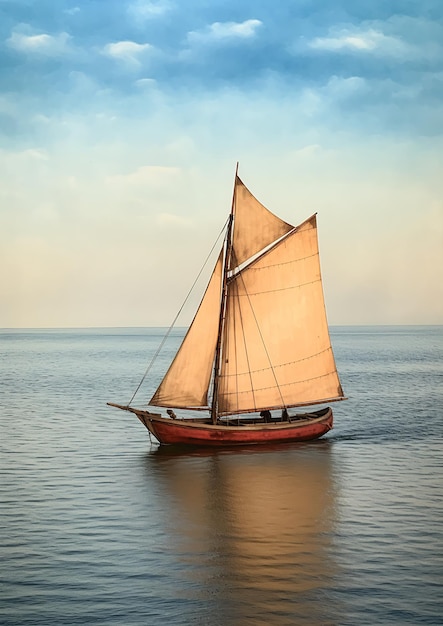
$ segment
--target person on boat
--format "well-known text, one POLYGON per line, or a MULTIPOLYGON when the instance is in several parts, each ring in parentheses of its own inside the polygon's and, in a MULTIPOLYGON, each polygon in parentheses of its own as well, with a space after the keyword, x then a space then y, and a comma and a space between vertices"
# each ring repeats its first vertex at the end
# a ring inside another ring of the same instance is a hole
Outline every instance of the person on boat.
POLYGON ((166 411, 170 418, 171 417, 172 419, 176 419, 176 415, 174 411, 169 409, 166 411))
POLYGON ((282 421, 286 421, 290 418, 289 417, 286 407, 282 409, 281 417, 282 421))
POLYGON ((260 412, 260 417, 261 417, 266 421, 264 422, 269 422, 272 420, 272 416, 270 411, 269 410, 265 410, 260 412))

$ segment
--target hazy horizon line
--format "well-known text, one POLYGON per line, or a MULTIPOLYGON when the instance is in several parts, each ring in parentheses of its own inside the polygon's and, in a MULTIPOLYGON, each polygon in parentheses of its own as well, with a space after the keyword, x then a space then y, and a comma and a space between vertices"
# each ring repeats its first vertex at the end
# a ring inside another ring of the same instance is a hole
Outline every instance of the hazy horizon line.
MULTIPOLYGON (((152 325, 140 326, 134 325, 136 326, 69 326, 27 327, 0 327, 0 331, 8 331, 45 330, 49 331, 58 330, 85 330, 138 329, 147 329, 151 328, 156 329, 186 329, 190 326, 180 326, 178 325, 171 328, 170 326, 160 326, 152 325)), ((329 324, 329 328, 346 327, 441 327, 443 324, 410 323, 410 324, 401 323, 397 324, 368 323, 364 324, 329 324)))

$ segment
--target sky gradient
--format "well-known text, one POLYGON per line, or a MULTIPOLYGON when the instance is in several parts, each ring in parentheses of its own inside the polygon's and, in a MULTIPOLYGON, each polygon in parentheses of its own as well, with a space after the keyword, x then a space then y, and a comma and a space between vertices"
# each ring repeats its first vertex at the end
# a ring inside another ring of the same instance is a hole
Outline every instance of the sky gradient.
MULTIPOLYGON (((285 1, 136 1, 0 0, 0 327, 169 326, 222 227, 230 207, 235 163, 240 161, 240 176, 261 203, 293 225, 318 212, 322 272, 330 324, 443 324, 443 5, 440 0, 285 1)), ((190 322, 191 309, 181 324, 190 322)))

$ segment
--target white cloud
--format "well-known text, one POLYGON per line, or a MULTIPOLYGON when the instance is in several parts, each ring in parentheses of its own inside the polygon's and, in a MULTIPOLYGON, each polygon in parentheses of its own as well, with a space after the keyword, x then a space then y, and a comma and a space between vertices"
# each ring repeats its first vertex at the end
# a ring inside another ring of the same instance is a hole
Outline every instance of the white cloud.
POLYGON ((262 24, 261 20, 253 19, 242 22, 215 22, 200 31, 192 31, 188 33, 188 40, 200 42, 211 41, 217 41, 229 39, 247 39, 255 36, 257 30, 262 24))
POLYGON ((63 12, 69 15, 74 15, 80 12, 80 8, 78 6, 67 9, 63 12))
POLYGON ((343 28, 345 29, 335 30, 331 32, 330 36, 324 37, 318 37, 310 41, 308 46, 313 49, 337 52, 348 51, 395 57, 410 57, 415 48, 398 37, 386 35, 380 31, 372 28, 364 30, 343 28))
POLYGON ((153 50, 153 46, 147 43, 141 44, 131 41, 121 41, 107 44, 103 49, 103 53, 107 56, 134 66, 139 66, 141 63, 140 58, 147 52, 153 50))
POLYGON ((157 82, 155 79, 151 78, 143 78, 135 81, 136 86, 142 88, 147 87, 151 87, 156 86, 157 82))
POLYGON ((65 32, 60 33, 57 35, 50 35, 45 33, 28 35, 22 32, 14 31, 6 43, 12 48, 20 52, 27 54, 36 54, 48 56, 56 56, 65 52, 68 50, 68 43, 71 38, 69 34, 65 32))
POLYGON ((138 0, 129 5, 127 10, 129 15, 137 21, 143 21, 158 17, 171 10, 172 4, 167 0, 138 0))
POLYGON ((353 98, 365 98, 370 90, 370 87, 365 79, 358 76, 353 76, 346 78, 339 76, 333 75, 324 83, 315 87, 311 86, 300 89, 297 99, 294 102, 293 106, 297 106, 297 110, 300 117, 308 121, 313 118, 318 119, 324 118, 327 115, 331 115, 331 111, 334 111, 344 103, 353 98))
POLYGON ((333 75, 329 80, 325 88, 321 88, 321 90, 326 92, 335 99, 343 99, 366 90, 368 86, 366 80, 358 76, 353 76, 345 78, 333 75))
MULTIPOLYGON (((422 19, 395 16, 383 22, 379 21, 368 21, 356 26, 350 24, 331 27, 326 36, 313 38, 307 42, 307 47, 313 50, 342 53, 355 53, 402 60, 440 60, 443 52, 442 39, 442 28, 437 23, 422 19)), ((294 46, 294 51, 299 52, 299 46, 294 46)))

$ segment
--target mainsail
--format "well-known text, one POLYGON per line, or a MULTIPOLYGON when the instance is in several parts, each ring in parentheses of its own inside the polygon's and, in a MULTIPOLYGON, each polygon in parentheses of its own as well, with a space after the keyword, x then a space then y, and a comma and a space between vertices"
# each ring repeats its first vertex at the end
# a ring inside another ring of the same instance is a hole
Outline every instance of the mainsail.
POLYGON ((259 203, 236 175, 230 234, 227 238, 198 311, 172 364, 151 400, 150 405, 183 408, 208 408, 208 394, 216 353, 220 355, 218 371, 214 372, 216 395, 212 400, 216 415, 252 412, 266 409, 306 405, 341 400, 344 396, 337 373, 328 330, 321 278, 315 215, 297 227, 284 222, 259 203))
POLYGON ((218 413, 229 414, 261 410, 267 408, 297 406, 334 400, 343 396, 332 352, 323 298, 317 240, 316 217, 313 216, 240 272, 229 281, 218 399, 218 413))

